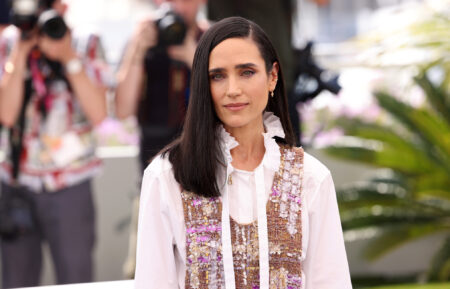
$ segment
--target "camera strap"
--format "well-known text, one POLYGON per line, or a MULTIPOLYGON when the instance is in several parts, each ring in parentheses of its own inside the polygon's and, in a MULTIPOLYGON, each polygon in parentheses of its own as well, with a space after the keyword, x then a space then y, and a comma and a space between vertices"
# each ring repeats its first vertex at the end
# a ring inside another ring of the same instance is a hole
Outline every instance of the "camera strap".
POLYGON ((43 75, 41 70, 39 68, 39 64, 40 52, 36 50, 34 50, 31 54, 30 58, 30 62, 31 78, 35 89, 39 97, 43 97, 48 94, 47 93, 47 89, 45 83, 45 79, 43 75))
MULTIPOLYGON (((42 56, 41 52, 38 50, 34 50, 31 54, 29 66, 31 74, 32 84, 37 95, 37 104, 43 119, 45 119, 47 115, 47 112, 51 109, 53 98, 51 93, 49 89, 49 84, 53 81, 57 79, 64 81, 67 85, 69 91, 72 91, 70 84, 64 74, 63 69, 61 63, 54 61, 52 61, 42 56)), ((34 133, 39 133, 38 131, 34 131, 34 133)), ((68 114, 68 118, 70 121, 70 117, 68 114)))
POLYGON ((0 237, 3 239, 13 239, 22 234, 35 230, 37 224, 35 220, 34 205, 30 198, 21 189, 18 179, 20 172, 21 160, 24 152, 23 147, 23 143, 26 120, 26 109, 31 98, 32 92, 32 81, 30 77, 27 77, 24 82, 24 96, 23 101, 18 118, 14 126, 10 128, 9 140, 10 144, 10 152, 12 171, 10 189, 3 191, 0 198, 0 212, 1 216, 0 229, 0 237))
POLYGON ((10 146, 11 152, 12 174, 12 179, 14 184, 17 183, 18 178, 20 170, 20 163, 23 150, 23 139, 25 128, 25 122, 26 108, 31 98, 32 90, 32 80, 29 78, 27 78, 24 83, 24 96, 18 119, 15 124, 10 130, 10 146))
POLYGON ((27 67, 30 69, 31 77, 27 77, 24 82, 24 96, 18 119, 15 124, 10 130, 11 166, 12 164, 12 177, 13 183, 17 182, 20 171, 21 159, 23 152, 23 141, 26 123, 26 111, 33 92, 33 86, 40 99, 44 99, 47 94, 47 89, 45 83, 45 79, 39 67, 39 61, 41 57, 39 50, 33 49, 29 55, 27 67))

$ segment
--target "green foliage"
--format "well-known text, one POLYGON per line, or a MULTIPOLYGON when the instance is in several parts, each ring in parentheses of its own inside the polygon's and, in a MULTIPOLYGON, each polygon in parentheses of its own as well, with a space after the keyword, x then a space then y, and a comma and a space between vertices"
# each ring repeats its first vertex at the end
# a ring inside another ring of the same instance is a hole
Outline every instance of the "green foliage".
POLYGON ((450 283, 438 283, 440 284, 435 284, 419 285, 407 284, 409 285, 390 286, 374 287, 371 289, 446 289, 450 287, 450 283))
POLYGON ((450 280, 450 235, 442 245, 442 246, 435 255, 432 264, 430 268, 429 275, 431 279, 436 280, 450 280))
POLYGON ((363 252, 367 260, 376 260, 407 243, 434 234, 443 233, 449 236, 437 250, 431 262, 427 276, 429 281, 450 281, 450 122, 449 67, 448 62, 443 61, 425 69, 414 80, 426 95, 428 103, 421 107, 414 107, 383 91, 375 93, 379 106, 392 117, 394 123, 369 123, 361 119, 351 119, 342 117, 337 120, 337 125, 344 130, 346 136, 338 144, 324 148, 327 153, 338 158, 389 169, 389 174, 377 175, 373 179, 343 188, 338 191, 342 222, 346 236, 361 238, 367 237, 368 231, 373 237, 363 252), (431 69, 440 69, 446 75, 440 83, 432 82, 428 75, 431 69))

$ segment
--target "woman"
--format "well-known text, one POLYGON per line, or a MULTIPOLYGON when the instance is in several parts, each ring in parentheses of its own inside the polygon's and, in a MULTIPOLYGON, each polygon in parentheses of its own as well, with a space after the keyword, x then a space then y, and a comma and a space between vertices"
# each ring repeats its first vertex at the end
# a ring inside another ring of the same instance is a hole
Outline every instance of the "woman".
POLYGON ((239 17, 231 17, 216 23, 203 36, 196 50, 192 72, 191 97, 182 136, 155 158, 145 171, 142 186, 138 238, 137 263, 135 279, 136 288, 301 288, 314 289, 351 288, 348 267, 333 182, 329 171, 318 161, 294 146, 294 138, 288 116, 282 71, 275 50, 264 32, 255 23, 239 17))

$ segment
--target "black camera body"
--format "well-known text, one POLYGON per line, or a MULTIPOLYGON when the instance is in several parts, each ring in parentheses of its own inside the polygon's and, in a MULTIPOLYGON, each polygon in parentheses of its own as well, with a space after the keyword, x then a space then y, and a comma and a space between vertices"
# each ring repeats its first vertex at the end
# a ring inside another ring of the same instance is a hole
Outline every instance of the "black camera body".
POLYGON ((13 240, 22 235, 30 233, 37 229, 35 210, 35 206, 31 197, 18 188, 17 186, 13 185, 1 192, 0 197, 0 239, 7 240, 13 240))
POLYGON ((27 39, 36 27, 40 35, 41 34, 46 35, 53 39, 61 39, 67 32, 68 28, 61 15, 60 15, 54 10, 47 6, 43 0, 11 0, 11 23, 17 27, 22 31, 22 37, 27 39))
POLYGON ((295 87, 293 93, 293 103, 301 102, 305 102, 314 98, 325 90, 337 95, 341 89, 339 82, 339 75, 330 72, 320 67, 316 62, 312 53, 313 46, 313 42, 309 41, 304 48, 295 51, 294 53, 298 63, 294 73, 296 80, 295 87))
POLYGON ((158 17, 155 22, 157 28, 158 34, 158 42, 157 46, 162 47, 166 47, 172 45, 178 45, 182 44, 186 35, 187 29, 186 25, 182 17, 180 16, 171 9, 170 6, 163 5, 158 12, 158 17))

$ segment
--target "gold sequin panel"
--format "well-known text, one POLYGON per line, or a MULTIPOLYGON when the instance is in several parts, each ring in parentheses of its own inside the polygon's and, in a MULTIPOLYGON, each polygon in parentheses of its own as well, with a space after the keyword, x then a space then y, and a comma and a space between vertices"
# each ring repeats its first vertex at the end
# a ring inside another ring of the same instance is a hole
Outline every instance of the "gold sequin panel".
POLYGON ((217 288, 224 288, 223 283, 223 268, 221 244, 221 204, 219 198, 206 198, 198 196, 192 193, 182 193, 186 231, 186 262, 187 270, 185 280, 185 288, 200 288, 204 289, 217 288))
MULTIPOLYGON (((280 147, 281 153, 281 164, 279 170, 275 175, 271 194, 267 203, 267 218, 269 242, 270 289, 286 288, 293 289, 301 288, 301 257, 302 253, 301 232, 301 196, 303 169, 303 150, 299 148, 280 147)), ((182 196, 186 226, 186 258, 187 268, 185 284, 185 288, 224 288, 221 243, 221 202, 219 198, 203 198, 191 193, 183 192, 182 196)), ((236 288, 259 288, 259 249, 257 221, 250 224, 239 224, 231 218, 230 222, 231 228, 232 246, 235 274, 236 288)))

